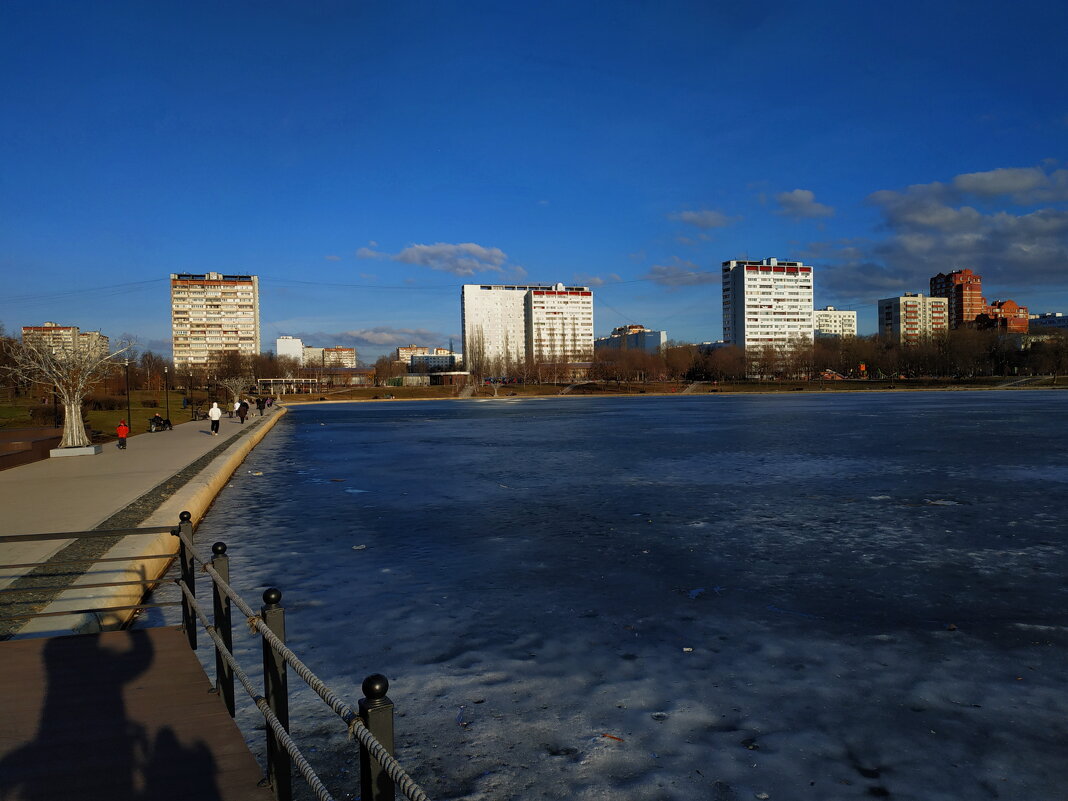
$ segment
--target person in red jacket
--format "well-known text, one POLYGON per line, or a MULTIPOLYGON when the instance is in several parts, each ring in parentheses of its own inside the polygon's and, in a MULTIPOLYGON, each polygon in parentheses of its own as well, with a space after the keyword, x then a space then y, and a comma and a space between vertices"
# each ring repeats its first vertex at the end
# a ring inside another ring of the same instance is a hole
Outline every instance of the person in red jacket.
POLYGON ((116 433, 118 437, 118 448, 124 450, 127 446, 127 439, 130 430, 125 420, 120 420, 120 421, 116 429, 116 433))

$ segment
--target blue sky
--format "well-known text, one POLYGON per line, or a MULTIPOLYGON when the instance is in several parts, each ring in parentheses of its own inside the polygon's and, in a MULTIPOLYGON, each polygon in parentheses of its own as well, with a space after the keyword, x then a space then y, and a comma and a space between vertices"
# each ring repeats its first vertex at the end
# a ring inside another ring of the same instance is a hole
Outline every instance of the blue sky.
POLYGON ((927 292, 930 275, 963 266, 981 272, 988 300, 1011 298, 1037 312, 1068 311, 1068 8, 1059 3, 600 3, 53 3, 36 1, 0 4, 0 148, 0 319, 9 331, 46 320, 135 335, 146 347, 169 351, 169 273, 214 271, 259 274, 264 347, 280 334, 302 335, 311 345, 354 344, 368 361, 399 344, 459 344, 459 288, 463 283, 578 282, 594 285, 596 332, 638 321, 685 342, 721 339, 719 264, 730 258, 793 258, 815 265, 816 304, 858 309, 862 333, 874 332, 874 301, 906 291, 927 292))

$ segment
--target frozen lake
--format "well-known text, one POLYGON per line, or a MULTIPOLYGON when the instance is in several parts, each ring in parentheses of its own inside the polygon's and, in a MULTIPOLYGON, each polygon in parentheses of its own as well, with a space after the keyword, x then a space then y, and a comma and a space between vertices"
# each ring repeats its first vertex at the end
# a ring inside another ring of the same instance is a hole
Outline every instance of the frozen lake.
MULTIPOLYGON (((434 799, 923 799, 1050 799, 1063 797, 1068 783, 1068 591, 1064 544, 1068 483, 1068 393, 1022 391, 586 399, 580 398, 339 404, 294 409, 249 457, 197 532, 204 554, 216 538, 229 543, 235 586, 257 607, 265 585, 282 588, 291 643, 321 677, 354 703, 365 674, 386 673, 397 708, 398 757, 434 799)), ((293 730, 338 798, 355 797, 356 758, 335 718, 306 691, 294 693, 293 730)), ((241 638, 246 660, 257 661, 258 642, 241 638)), ((250 729, 259 713, 244 711, 239 720, 250 729)))

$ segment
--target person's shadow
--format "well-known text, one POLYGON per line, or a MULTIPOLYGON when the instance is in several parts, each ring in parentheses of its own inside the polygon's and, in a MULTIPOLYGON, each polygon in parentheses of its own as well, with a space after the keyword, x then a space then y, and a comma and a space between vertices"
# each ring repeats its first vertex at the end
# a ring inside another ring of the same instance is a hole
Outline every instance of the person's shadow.
POLYGON ((41 705, 35 739, 5 756, 0 763, 0 799, 39 801, 81 797, 128 801, 196 798, 211 801, 220 799, 214 777, 214 759, 202 744, 184 749, 169 726, 151 732, 128 716, 124 695, 126 686, 142 676, 153 662, 154 648, 146 630, 130 630, 125 652, 111 647, 117 640, 104 641, 100 634, 51 638, 41 652, 47 679, 45 700, 41 705))

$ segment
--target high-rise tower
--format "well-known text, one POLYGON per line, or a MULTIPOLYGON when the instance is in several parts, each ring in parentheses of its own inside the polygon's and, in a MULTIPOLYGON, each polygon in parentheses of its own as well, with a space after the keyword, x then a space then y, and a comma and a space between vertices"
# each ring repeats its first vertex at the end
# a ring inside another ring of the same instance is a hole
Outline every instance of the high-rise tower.
POLYGON ((760 261, 731 260, 722 263, 723 332, 725 342, 751 350, 769 345, 780 348, 811 341, 813 334, 813 268, 798 262, 770 258, 760 261))
POLYGON ((200 368, 209 369, 217 365, 222 353, 235 352, 241 355, 254 355, 260 352, 258 277, 251 275, 227 275, 211 272, 205 274, 171 274, 171 291, 173 359, 176 371, 200 368))

